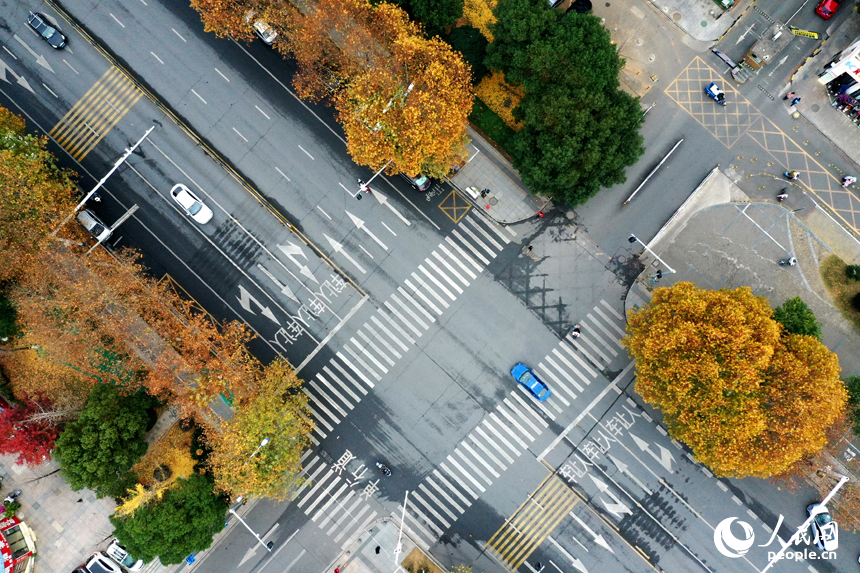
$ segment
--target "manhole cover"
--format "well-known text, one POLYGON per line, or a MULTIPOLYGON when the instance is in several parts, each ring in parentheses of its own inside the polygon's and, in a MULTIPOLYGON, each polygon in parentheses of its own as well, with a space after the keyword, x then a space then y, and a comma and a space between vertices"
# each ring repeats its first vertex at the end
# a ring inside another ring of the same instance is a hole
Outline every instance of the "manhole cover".
POLYGON ((810 109, 814 112, 818 112, 820 110, 820 106, 817 104, 813 104, 810 109))
POLYGON ((702 26, 700 27, 704 27, 703 28, 708 26, 708 22, 706 21, 702 21, 700 25, 702 26))
POLYGON ((677 12, 672 16, 675 21, 680 21, 682 18, 682 14, 677 12))
POLYGON ((495 206, 498 202, 498 201, 495 197, 491 197, 488 199, 488 203, 492 206, 495 206))
POLYGON ((572 210, 566 212, 566 217, 569 219, 573 220, 575 216, 574 210, 573 212, 572 210))

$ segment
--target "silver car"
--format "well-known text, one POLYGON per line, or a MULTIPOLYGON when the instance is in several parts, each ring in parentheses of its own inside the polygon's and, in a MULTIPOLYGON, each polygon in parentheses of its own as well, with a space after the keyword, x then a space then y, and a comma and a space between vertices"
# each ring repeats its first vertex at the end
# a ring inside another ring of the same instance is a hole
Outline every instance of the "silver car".
POLYGON ((213 212, 186 186, 182 184, 176 184, 171 190, 171 195, 173 198, 187 214, 193 218, 197 223, 204 224, 208 223, 213 217, 213 212))
POLYGON ((120 545, 115 538, 106 550, 107 555, 114 561, 130 572, 137 572, 143 567, 144 563, 142 560, 135 560, 128 552, 125 548, 120 545))

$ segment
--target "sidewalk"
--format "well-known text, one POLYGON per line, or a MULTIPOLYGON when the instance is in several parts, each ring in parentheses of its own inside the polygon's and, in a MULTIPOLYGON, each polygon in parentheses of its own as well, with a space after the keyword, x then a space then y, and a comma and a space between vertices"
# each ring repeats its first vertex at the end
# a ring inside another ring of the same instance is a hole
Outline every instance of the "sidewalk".
POLYGON ((654 0, 647 0, 670 20, 696 41, 713 43, 720 39, 753 3, 753 0, 737 0, 731 8, 724 11, 713 0, 662 0, 658 2, 654 0))
POLYGON ((855 167, 860 173, 860 128, 839 111, 832 107, 825 85, 818 83, 818 74, 823 71, 825 65, 838 53, 853 43, 860 35, 860 19, 854 14, 842 23, 825 41, 818 52, 807 60, 794 76, 789 89, 796 92, 802 98, 796 107, 797 111, 847 156, 855 163, 855 167))

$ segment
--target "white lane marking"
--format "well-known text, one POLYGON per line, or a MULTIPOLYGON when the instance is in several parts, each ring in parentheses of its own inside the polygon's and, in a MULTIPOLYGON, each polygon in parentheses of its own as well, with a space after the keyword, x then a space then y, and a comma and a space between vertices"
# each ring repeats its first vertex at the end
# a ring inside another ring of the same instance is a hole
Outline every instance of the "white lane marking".
POLYGON ((314 157, 308 152, 300 145, 297 146, 309 157, 313 160, 314 160, 314 157))
POLYGON ((543 359, 549 364, 555 368, 558 373, 559 373, 581 393, 585 390, 566 370, 562 368, 548 355, 543 359))
POLYGON ((271 120, 270 116, 267 115, 259 106, 255 105, 255 107, 267 120, 271 120))
POLYGON ((477 279, 477 275, 457 257, 446 247, 444 243, 439 243, 438 248, 443 252, 463 270, 467 274, 474 280, 477 279))
MULTIPOLYGON (((516 457, 520 456, 522 452, 511 443, 507 439, 502 433, 498 431, 494 425, 490 424, 489 419, 484 419, 483 423, 495 436, 511 450, 516 457)), ((495 415, 491 413, 489 417, 501 427, 510 433, 510 432, 495 415)), ((526 447, 524 443, 520 442, 524 448, 526 447)))
POLYGON ((164 65, 164 63, 155 53, 151 51, 151 55, 163 65, 164 65))
POLYGON ((498 236, 505 244, 509 244, 512 241, 498 229, 498 224, 494 222, 487 220, 484 216, 474 215, 473 213, 469 213, 468 217, 474 220, 482 223, 498 236))
MULTIPOLYGON (((367 390, 360 384, 339 364, 333 360, 329 363, 334 366, 341 374, 345 378, 364 395, 367 395, 367 390)), ((335 373, 330 370, 328 366, 324 366, 322 370, 338 382, 345 386, 335 373)))
POLYGON ((427 318, 430 322, 435 323, 436 319, 420 304, 400 286, 398 286, 397 289, 400 294, 408 301, 412 303, 414 307, 421 311, 427 318))
POLYGON ((397 236, 395 232, 389 228, 387 224, 385 222, 381 221, 380 222, 390 233, 396 237, 397 236))
MULTIPOLYGON (((528 449, 528 445, 512 430, 497 416, 495 412, 490 412, 490 418, 502 429, 517 443, 522 446, 524 450, 528 449)), ((510 442, 503 438, 502 441, 509 446, 516 456, 519 457, 522 452, 512 446, 510 442)), ((495 431, 494 427, 487 423, 487 427, 495 431)), ((502 436, 496 432, 500 437, 502 436)))
POLYGON ((476 269, 479 273, 483 271, 483 267, 482 267, 471 258, 459 245, 449 237, 445 237, 445 241, 453 248, 469 263, 476 269))
POLYGON ((460 229, 474 241, 478 245, 482 248, 494 258, 496 257, 497 253, 481 241, 469 228, 465 226, 461 226, 460 229))
MULTIPOLYGON (((486 265, 489 265, 490 261, 473 245, 468 241, 455 229, 450 233, 454 236, 476 256, 480 260, 486 265)), ((494 253, 492 256, 495 257, 494 253)))
MULTIPOLYGON (((428 476, 425 480, 431 486, 451 505, 461 514, 465 511, 460 505, 456 503, 454 499, 449 496, 445 491, 428 476)), ((418 486, 432 499, 436 500, 437 498, 430 493, 430 492, 423 483, 418 486)), ((456 521, 457 517, 446 509, 452 517, 456 521)), ((439 503, 440 507, 445 508, 443 504, 439 503)))
MULTIPOLYGON (((420 326, 425 330, 429 329, 429 326, 408 306, 393 293, 390 298, 406 311, 418 324, 420 326)), ((422 308, 423 313, 427 311, 422 308)))
POLYGON ((491 235, 486 231, 485 231, 483 226, 481 225, 471 217, 467 217, 466 222, 470 225, 479 233, 491 244, 497 249, 501 251, 504 247, 493 239, 491 235))
POLYGON ((626 332, 622 329, 611 319, 597 306, 593 307, 593 311, 600 315, 613 330, 618 334, 619 338, 622 338, 626 336, 626 332))
POLYGON ((436 511, 431 504, 426 501, 415 491, 412 491, 413 498, 419 502, 423 506, 446 528, 450 527, 450 522, 444 518, 441 514, 436 511))
MULTIPOLYGON (((395 365, 395 362, 384 352, 362 331, 358 329, 357 333, 365 342, 372 349, 380 356, 392 367, 395 365)), ((370 328, 369 325, 365 324, 365 328, 370 328)))
POLYGON ((471 454, 477 460, 492 474, 498 479, 500 475, 490 464, 486 462, 480 454, 474 450, 469 443, 464 440, 460 444, 461 448, 462 447, 471 454))
POLYGON ((462 282, 466 287, 470 286, 469 281, 464 278, 456 269, 436 251, 433 251, 431 254, 452 274, 462 282))
POLYGON ((617 345, 620 349, 622 346, 620 341, 601 324, 601 321, 597 320, 590 312, 587 316, 588 319, 608 337, 612 344, 617 345))
POLYGON ((464 291, 459 286, 456 282, 451 279, 429 258, 425 258, 424 261, 427 265, 434 269, 440 277, 441 277, 455 290, 460 294, 463 294, 464 291))
MULTIPOLYGON (((576 399, 576 395, 549 370, 543 363, 539 363, 538 367, 539 371, 539 377, 547 378, 552 382, 551 389, 553 391, 559 388, 563 389, 574 401, 576 399)), ((563 395, 558 392, 554 392, 554 395, 567 406, 569 407, 570 403, 563 395)))
POLYGON ((522 427, 514 421, 512 417, 505 409, 498 405, 497 410, 489 415, 495 421, 514 438, 517 442, 521 444, 523 448, 527 449, 527 444, 519 437, 525 435, 530 441, 534 441, 534 437, 528 435, 522 427), (512 429, 499 418, 497 414, 501 414, 503 416, 510 422, 519 429, 519 434, 515 433, 512 429))
POLYGON ((354 350, 347 345, 345 345, 344 348, 353 358, 357 363, 364 367, 365 371, 370 373, 377 381, 381 381, 381 376, 374 370, 360 357, 356 354, 354 350))
MULTIPOLYGON (((379 309, 379 314, 396 330, 411 344, 415 344, 417 342, 408 334, 386 313, 379 309)), ((420 337, 420 333, 418 336, 420 337)))
POLYGON ((187 43, 187 41, 179 32, 172 28, 171 28, 172 30, 182 41, 187 43))
POLYGON ((423 333, 420 331, 407 320, 403 316, 400 312, 395 309, 388 301, 384 301, 384 305, 393 315, 401 320, 404 324, 406 326, 416 334, 419 338, 423 333))
POLYGON ((203 102, 203 103, 208 105, 208 104, 205 99, 201 96, 193 89, 189 90, 203 102))
POLYGON ((116 16, 109 12, 109 14, 115 21, 118 24, 123 28, 125 28, 125 26, 116 16))
MULTIPOLYGON (((432 474, 444 485, 462 501, 467 507, 471 507, 472 503, 443 476, 438 470, 434 469, 432 474)), ((461 513, 465 510, 461 509, 461 513)))
POLYGON ((47 85, 43 83, 43 87, 53 95, 54 95, 55 98, 59 99, 57 94, 52 91, 47 85))
POLYGON ((428 297, 421 292, 414 284, 409 281, 409 279, 405 279, 404 282, 426 305, 440 316, 442 315, 442 311, 431 302, 428 297))
POLYGON ((493 461, 504 471, 507 469, 507 466, 503 463, 493 454, 491 450, 484 445, 481 441, 477 439, 473 432, 469 434, 468 438, 487 456, 493 461))
MULTIPOLYGON (((448 455, 446 459, 449 463, 459 470, 462 474, 465 477, 482 493, 486 493, 486 488, 483 487, 471 474, 466 471, 452 455, 448 455)), ((481 474, 485 481, 487 478, 481 474)), ((459 450, 455 450, 455 452, 459 452, 459 450)), ((461 458, 463 453, 460 453, 461 458)), ((476 467, 475 469, 480 474, 476 467)))
MULTIPOLYGON (((350 410, 354 409, 353 403, 342 394, 335 385, 331 383, 324 377, 322 373, 319 372, 315 375, 322 387, 324 386, 327 390, 335 394, 350 410)), ((359 403, 361 399, 347 386, 333 375, 331 375, 331 378, 336 381, 341 389, 350 396, 355 403, 359 403)))
POLYGON ((508 396, 502 402, 515 414, 517 414, 519 419, 530 427, 536 437, 540 435, 542 431, 533 421, 533 420, 518 408, 517 405, 512 402, 508 396))
POLYGON ((422 286, 445 308, 449 308, 449 304, 437 293, 418 275, 412 271, 411 276, 422 286))
POLYGON ((332 220, 332 217, 327 214, 318 204, 316 207, 325 217, 326 217, 330 220, 332 220))
MULTIPOLYGON (((579 363, 579 364, 592 378, 596 378, 597 374, 581 357, 570 348, 566 348, 570 356, 579 363)), ((583 376, 577 372, 585 381, 588 385, 591 382, 584 376, 583 376)), ((576 370, 572 366, 571 367, 575 372, 576 370)))
POLYGON ((64 59, 63 60, 63 61, 72 71, 78 75, 80 75, 78 71, 68 62, 64 59))
MULTIPOLYGON (((548 428, 548 424, 536 413, 531 408, 534 406, 540 407, 544 405, 531 398, 531 397, 527 392, 526 395, 530 398, 528 403, 514 392, 509 395, 520 404, 526 411, 534 416, 537 422, 546 428, 548 428)), ((517 387, 524 390, 521 386, 517 387)))
MULTIPOLYGON (((371 334, 375 340, 379 341, 390 353, 394 355, 397 360, 401 359, 402 355, 390 344, 386 338, 381 335, 371 324, 366 322, 363 327, 368 330, 371 334)), ((392 361, 392 367, 394 364, 392 361)))
MULTIPOLYGON (((467 493, 473 497, 473 499, 477 500, 479 496, 473 492, 471 488, 454 472, 449 468, 443 462, 439 464, 442 469, 451 476, 454 481, 467 493)), ((440 479, 444 479, 441 475, 434 471, 434 472, 440 479)), ((459 496, 460 494, 456 489, 452 488, 459 496)), ((471 507, 471 503, 466 503, 471 507)))
POLYGON ((372 259, 374 259, 374 258, 369 251, 368 251, 361 245, 359 245, 359 248, 368 256, 372 259))
POLYGON ((145 6, 149 6, 148 5, 145 1, 146 0, 140 0, 145 6))
POLYGON ((232 127, 233 131, 241 138, 247 143, 250 141, 234 127, 232 127))
POLYGON ((3 49, 12 57, 16 60, 18 59, 6 46, 2 46, 3 49))
MULTIPOLYGON (((419 484, 419 489, 430 499, 443 511, 447 514, 452 521, 456 521, 458 517, 451 511, 447 508, 445 504, 440 501, 423 483, 419 484)), ((431 482, 431 481, 428 477, 426 481, 431 482)))
MULTIPOLYGON (((341 416, 345 417, 349 414, 340 405, 337 400, 333 399, 315 380, 309 380, 308 385, 312 388, 336 409, 337 409, 341 416)), ((335 395, 351 410, 355 407, 341 394, 333 387, 329 387, 328 391, 335 395)))
MULTIPOLYGON (((276 166, 275 165, 275 170, 283 177, 289 182, 291 182, 290 178, 285 174, 276 166)), ((321 210, 323 210, 318 206, 316 207, 321 210)), ((330 216, 329 219, 331 219, 330 216)))
POLYGON ((218 68, 214 68, 217 73, 225 80, 229 83, 230 81, 218 68))
MULTIPOLYGON (((486 433, 481 426, 476 426, 475 431, 483 437, 486 442, 490 444, 499 454, 507 460, 509 464, 514 464, 514 459, 509 456, 506 451, 495 443, 486 433)), ((478 442, 476 437, 472 436, 473 441, 478 442)), ((504 465, 500 463, 503 469, 508 469, 504 465)))
MULTIPOLYGON (((338 358, 348 366, 360 378, 371 388, 375 386, 372 381, 368 378, 351 363, 341 352, 336 352, 338 358)), ((338 366, 335 362, 335 366, 338 367, 338 366)))
POLYGON ((387 329, 376 317, 372 314, 371 319, 378 328, 383 332, 388 335, 388 337, 400 347, 404 353, 408 351, 409 347, 408 347, 400 340, 387 329))
POLYGON ((620 314, 605 301, 606 300, 601 299, 600 303, 620 321, 624 322, 624 317, 620 314))

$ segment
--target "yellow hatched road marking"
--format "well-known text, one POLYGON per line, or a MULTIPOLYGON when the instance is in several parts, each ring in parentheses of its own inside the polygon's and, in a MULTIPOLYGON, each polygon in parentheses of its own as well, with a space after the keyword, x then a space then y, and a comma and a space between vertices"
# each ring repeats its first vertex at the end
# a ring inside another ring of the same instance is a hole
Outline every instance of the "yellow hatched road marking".
POLYGON ((115 67, 111 67, 102 76, 65 115, 51 131, 50 135, 77 160, 83 159, 142 97, 142 92, 115 67))
POLYGON ((497 557, 516 571, 529 556, 578 502, 580 498, 555 474, 550 474, 492 537, 486 544, 497 552, 497 557))

